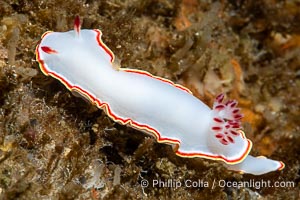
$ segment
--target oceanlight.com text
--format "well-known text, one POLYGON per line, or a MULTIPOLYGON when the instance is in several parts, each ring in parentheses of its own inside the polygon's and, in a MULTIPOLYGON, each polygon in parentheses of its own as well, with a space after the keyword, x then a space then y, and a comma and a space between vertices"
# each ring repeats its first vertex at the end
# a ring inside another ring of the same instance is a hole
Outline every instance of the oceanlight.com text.
POLYGON ((252 179, 244 181, 236 181, 218 180, 214 179, 213 181, 208 181, 201 179, 195 180, 185 179, 187 180, 165 179, 164 180, 156 179, 151 180, 142 179, 140 183, 143 188, 147 187, 168 188, 172 188, 176 189, 181 187, 192 188, 209 188, 213 189, 217 187, 226 188, 234 187, 235 188, 253 188, 257 189, 271 187, 282 187, 280 188, 289 187, 295 187, 295 183, 292 181, 282 181, 260 180, 256 180, 252 179))

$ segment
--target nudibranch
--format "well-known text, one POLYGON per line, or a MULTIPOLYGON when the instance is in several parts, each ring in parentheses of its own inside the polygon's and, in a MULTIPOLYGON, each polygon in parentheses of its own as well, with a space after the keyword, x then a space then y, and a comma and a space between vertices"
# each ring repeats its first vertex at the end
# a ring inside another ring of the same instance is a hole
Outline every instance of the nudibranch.
POLYGON ((228 169, 257 175, 276 170, 281 170, 284 166, 283 162, 271 160, 263 157, 253 157, 249 155, 252 144, 241 129, 241 121, 242 115, 236 101, 232 100, 224 102, 224 95, 217 96, 212 109, 194 96, 190 90, 169 80, 155 76, 145 71, 126 68, 115 69, 113 66, 114 56, 112 52, 103 42, 101 38, 102 32, 97 29, 81 29, 79 17, 75 17, 74 30, 66 32, 46 32, 36 48, 36 58, 43 73, 51 76, 63 83, 70 91, 77 93, 88 99, 98 107, 104 110, 111 119, 123 125, 127 125, 152 135, 160 142, 173 145, 177 155, 184 157, 199 157, 223 161, 228 169))

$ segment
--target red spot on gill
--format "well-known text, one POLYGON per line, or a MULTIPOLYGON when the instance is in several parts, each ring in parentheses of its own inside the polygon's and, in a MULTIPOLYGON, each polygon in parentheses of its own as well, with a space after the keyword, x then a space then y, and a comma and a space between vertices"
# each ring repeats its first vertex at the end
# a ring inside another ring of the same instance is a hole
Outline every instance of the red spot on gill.
POLYGON ((223 105, 217 105, 215 108, 215 109, 220 110, 225 108, 225 106, 223 105))
POLYGON ((221 140, 219 141, 224 145, 228 145, 230 143, 225 139, 224 138, 221 140))
POLYGON ((240 113, 240 109, 238 108, 236 109, 235 109, 231 112, 234 114, 238 113, 239 111, 240 113))
POLYGON ((219 139, 221 139, 225 136, 224 135, 219 133, 220 134, 216 134, 215 137, 219 139))
POLYGON ((223 121, 222 119, 218 118, 213 118, 214 121, 220 123, 224 122, 223 121))
POLYGON ((237 102, 235 101, 233 101, 230 106, 232 108, 236 106, 237 104, 237 102))
POLYGON ((216 98, 216 100, 219 104, 220 103, 222 102, 224 98, 224 94, 223 93, 219 94, 216 98))
POLYGON ((212 130, 217 131, 222 130, 222 128, 217 126, 213 127, 212 126, 212 130))
POLYGON ((235 131, 232 130, 230 131, 232 135, 237 136, 239 135, 239 133, 235 131))
POLYGON ((238 114, 233 116, 235 117, 233 118, 237 119, 241 119, 243 117, 242 114, 238 114))
POLYGON ((229 142, 234 143, 234 141, 232 137, 228 136, 227 135, 227 140, 228 138, 229 142))

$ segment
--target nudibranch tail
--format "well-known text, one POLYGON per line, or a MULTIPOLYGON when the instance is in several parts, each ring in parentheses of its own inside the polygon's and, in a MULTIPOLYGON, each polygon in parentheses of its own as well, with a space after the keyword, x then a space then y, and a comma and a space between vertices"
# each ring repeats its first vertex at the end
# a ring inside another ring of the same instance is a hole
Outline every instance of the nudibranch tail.
POLYGON ((81 35, 80 34, 81 25, 80 18, 79 16, 76 16, 74 22, 74 29, 76 34, 77 32, 77 36, 81 35))
POLYGON ((256 175, 260 175, 271 172, 271 171, 282 170, 285 166, 284 162, 269 159, 263 156, 254 157, 250 155, 248 155, 244 161, 240 163, 232 165, 229 165, 225 164, 225 167, 231 170, 237 171, 241 173, 248 173, 256 175))

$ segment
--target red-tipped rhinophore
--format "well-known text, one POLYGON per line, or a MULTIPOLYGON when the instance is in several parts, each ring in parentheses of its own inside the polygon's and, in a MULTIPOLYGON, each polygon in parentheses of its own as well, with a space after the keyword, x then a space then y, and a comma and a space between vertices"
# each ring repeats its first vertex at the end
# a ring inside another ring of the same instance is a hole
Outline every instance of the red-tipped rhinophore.
POLYGON ((80 17, 78 16, 76 16, 74 22, 74 29, 77 33, 79 36, 81 27, 80 17))

